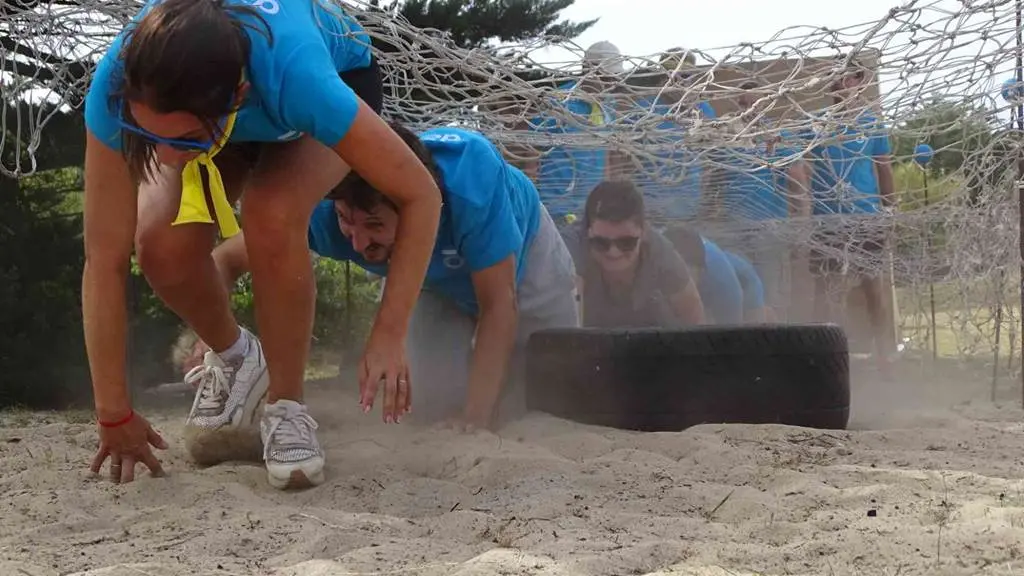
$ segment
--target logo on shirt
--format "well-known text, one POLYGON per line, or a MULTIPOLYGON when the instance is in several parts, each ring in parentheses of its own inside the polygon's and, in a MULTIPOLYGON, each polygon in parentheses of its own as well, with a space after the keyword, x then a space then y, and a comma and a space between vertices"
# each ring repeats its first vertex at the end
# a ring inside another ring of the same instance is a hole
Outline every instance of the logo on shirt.
POLYGON ((286 133, 282 135, 277 138, 278 141, 290 141, 295 140, 301 137, 302 133, 298 131, 293 130, 286 133))
POLYGON ((459 134, 451 133, 428 133, 420 136, 421 141, 437 141, 445 143, 455 143, 463 141, 463 139, 459 134))
POLYGON ((445 267, 453 270, 461 268, 464 266, 465 262, 464 258, 454 249, 441 249, 442 261, 445 267))

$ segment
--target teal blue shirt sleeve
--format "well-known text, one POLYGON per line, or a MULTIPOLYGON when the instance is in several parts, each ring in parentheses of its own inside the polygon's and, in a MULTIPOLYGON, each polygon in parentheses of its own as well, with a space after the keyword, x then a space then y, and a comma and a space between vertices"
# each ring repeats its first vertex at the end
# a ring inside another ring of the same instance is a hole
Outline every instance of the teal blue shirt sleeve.
POLYGON ((698 108, 704 118, 709 119, 716 119, 717 117, 716 112, 712 106, 709 101, 701 101, 698 106, 698 108))
POLYGON ((738 255, 728 251, 724 251, 732 266, 740 283, 743 293, 743 307, 745 311, 757 310, 765 306, 764 299, 764 291, 763 284, 756 270, 750 262, 738 255))
POLYGON ((892 154, 891 143, 889 134, 883 130, 875 133, 872 137, 871 146, 872 156, 887 156, 892 154))
POLYGON ((86 127, 98 140, 113 149, 120 151, 121 147, 121 133, 116 106, 111 100, 115 79, 121 77, 120 63, 117 56, 121 43, 122 36, 118 36, 112 44, 108 51, 100 60, 95 68, 85 100, 84 107, 86 127))
POLYGON ((354 122, 359 106, 359 100, 355 93, 341 78, 327 48, 322 42, 314 41, 300 45, 283 63, 282 81, 278 89, 278 104, 280 116, 289 129, 307 134, 326 146, 333 148, 348 132, 354 122))
POLYGON ((496 265, 512 254, 517 253, 524 243, 524 235, 518 224, 511 202, 510 179, 506 177, 506 164, 496 151, 481 139, 469 139, 462 157, 455 171, 446 174, 445 185, 449 192, 447 196, 451 211, 453 230, 460 243, 460 251, 465 258, 472 272, 477 272, 496 265))
POLYGON ((715 244, 705 239, 705 268, 699 279, 698 288, 706 309, 711 315, 715 322, 719 324, 740 324, 743 319, 743 291, 736 273, 724 251, 715 244))

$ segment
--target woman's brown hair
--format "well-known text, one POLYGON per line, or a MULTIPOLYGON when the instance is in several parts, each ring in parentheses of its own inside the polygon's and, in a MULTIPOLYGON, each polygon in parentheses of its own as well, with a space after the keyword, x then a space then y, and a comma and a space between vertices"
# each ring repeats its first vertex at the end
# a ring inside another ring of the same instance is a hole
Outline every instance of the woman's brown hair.
MULTIPOLYGON (((128 101, 141 102, 158 113, 185 112, 202 120, 212 135, 219 136, 218 121, 232 110, 242 72, 248 65, 252 42, 244 28, 252 26, 243 21, 246 15, 263 23, 268 42, 272 42, 272 35, 266 21, 254 7, 246 5, 228 5, 222 0, 161 0, 127 30, 120 54, 124 69, 122 84, 113 97, 118 100, 125 121, 131 121, 128 101)), ((152 173, 155 157, 154 145, 144 137, 122 130, 122 152, 136 181, 148 179, 152 173)))

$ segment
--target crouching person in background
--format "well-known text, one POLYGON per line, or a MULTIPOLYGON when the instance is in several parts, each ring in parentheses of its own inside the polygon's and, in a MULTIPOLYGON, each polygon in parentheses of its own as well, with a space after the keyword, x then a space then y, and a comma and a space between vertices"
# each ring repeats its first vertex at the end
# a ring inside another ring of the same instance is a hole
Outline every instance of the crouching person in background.
POLYGON ((776 317, 772 309, 766 305, 764 284, 754 265, 748 260, 730 251, 722 250, 730 262, 742 290, 743 314, 743 322, 748 323, 760 323, 776 321, 776 317))
POLYGON ((577 284, 581 296, 583 325, 597 327, 673 327, 704 323, 704 311, 700 295, 685 263, 665 238, 645 223, 643 196, 632 183, 627 181, 605 181, 592 190, 586 201, 583 218, 561 231, 572 254, 578 275, 577 284))
MULTIPOLYGON (((418 135, 393 122, 391 126, 431 171, 442 191, 443 205, 439 229, 425 281, 410 324, 407 346, 410 367, 409 382, 413 421, 425 424, 447 421, 463 429, 494 428, 525 413, 525 344, 530 334, 538 329, 578 326, 573 260, 530 179, 503 159, 498 149, 479 133, 455 128, 435 128, 418 135)), ((394 204, 374 185, 352 171, 315 210, 309 225, 309 248, 324 257, 353 262, 368 271, 386 278, 398 235, 398 214, 394 204)), ((218 246, 213 255, 227 282, 231 282, 247 269, 244 243, 240 235, 218 246)), ((366 411, 371 408, 375 391, 361 390, 366 411)), ((384 402, 401 401, 385 397, 384 402)))
POLYGON ((744 322, 746 304, 743 284, 727 252, 689 226, 675 226, 666 230, 665 236, 686 262, 695 278, 699 293, 705 305, 710 322, 718 324, 740 324, 744 322))

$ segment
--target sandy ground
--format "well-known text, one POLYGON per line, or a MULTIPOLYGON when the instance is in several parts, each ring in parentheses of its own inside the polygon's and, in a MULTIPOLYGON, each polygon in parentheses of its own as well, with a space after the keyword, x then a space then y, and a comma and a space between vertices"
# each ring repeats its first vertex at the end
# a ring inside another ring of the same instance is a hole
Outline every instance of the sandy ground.
POLYGON ((0 574, 18 576, 84 575, 93 576, 241 575, 310 576, 361 574, 456 575, 571 575, 930 574, 1024 574, 1024 415, 1008 392, 1003 405, 971 398, 983 392, 964 385, 857 385, 855 411, 850 431, 826 432, 779 426, 707 425, 680 433, 640 434, 578 425, 537 414, 496 434, 467 435, 379 424, 379 414, 359 415, 352 387, 326 380, 309 392, 328 453, 328 480, 323 486, 301 493, 281 493, 267 486, 262 467, 247 462, 200 469, 190 463, 179 437, 186 406, 180 399, 148 414, 174 444, 163 456, 170 476, 117 487, 86 473, 95 433, 83 414, 5 413, 0 430, 0 518, 0 574))

